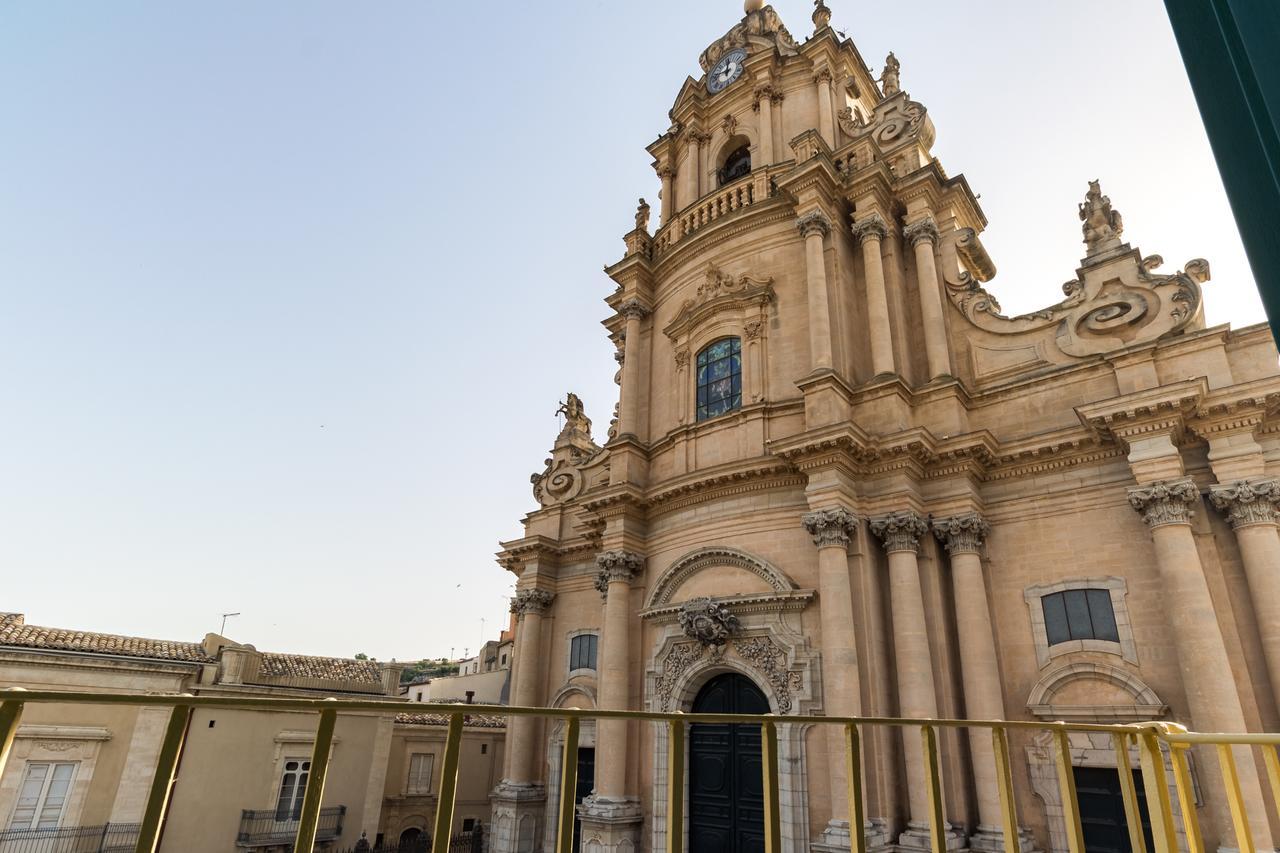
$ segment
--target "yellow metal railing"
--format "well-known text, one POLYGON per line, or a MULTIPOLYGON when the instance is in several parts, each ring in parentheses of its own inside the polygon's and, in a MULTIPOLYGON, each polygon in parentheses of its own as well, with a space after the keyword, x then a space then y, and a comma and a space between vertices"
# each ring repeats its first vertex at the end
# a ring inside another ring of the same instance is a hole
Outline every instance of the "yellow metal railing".
POLYGON ((406 703, 388 700, 286 699, 13 690, 0 690, 0 775, 4 771, 26 704, 62 704, 162 706, 172 707, 141 826, 136 853, 156 853, 192 711, 198 706, 246 710, 316 712, 318 719, 308 783, 293 849, 307 852, 314 848, 337 717, 344 712, 415 712, 444 715, 449 719, 433 839, 433 853, 448 853, 452 830, 464 720, 470 714, 547 717, 566 721, 556 842, 557 853, 572 852, 580 725, 583 719, 621 719, 664 723, 668 732, 666 853, 684 853, 685 727, 698 723, 760 725, 761 732, 766 853, 781 852, 778 724, 840 725, 844 727, 852 853, 865 853, 861 731, 865 727, 920 727, 929 807, 928 818, 933 853, 945 853, 946 844, 938 736, 940 728, 988 729, 992 734, 1005 850, 1021 849, 1008 734, 1010 730, 1027 729, 1051 732, 1070 853, 1084 853, 1084 840, 1071 760, 1070 732, 1109 733, 1113 745, 1130 836, 1134 853, 1179 853, 1171 795, 1165 774, 1164 749, 1168 752, 1188 847, 1193 853, 1204 851, 1187 753, 1194 746, 1215 747, 1238 849, 1243 853, 1255 853, 1232 747, 1261 748, 1274 803, 1280 807, 1280 734, 1199 734, 1170 723, 1116 725, 1011 721, 927 720, 898 718, 660 713, 611 710, 547 709, 477 705, 406 703), (1129 756, 1132 745, 1137 745, 1155 850, 1147 851, 1129 756))

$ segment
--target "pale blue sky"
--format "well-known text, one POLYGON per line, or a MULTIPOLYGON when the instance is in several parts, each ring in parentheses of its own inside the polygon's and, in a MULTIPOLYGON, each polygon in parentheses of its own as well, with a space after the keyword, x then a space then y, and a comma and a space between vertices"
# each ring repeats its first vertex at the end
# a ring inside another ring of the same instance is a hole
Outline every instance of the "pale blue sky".
MULTIPOLYGON (((219 612, 242 611, 227 634, 267 650, 409 658, 473 649, 504 620, 511 579, 491 557, 534 505, 528 485, 556 434, 556 401, 571 389, 583 397, 601 440, 616 396, 612 350, 600 325, 611 284, 600 267, 619 258, 639 194, 656 203, 657 183, 643 147, 667 127, 670 104, 701 51, 741 17, 738 0, 531 3, 157 2, 10 2, 0 8, 0 610, 22 610, 33 623, 195 640, 218 626, 219 612)), ((890 48, 901 58, 903 86, 931 110, 943 166, 968 177, 991 222, 985 241, 1001 271, 992 288, 1010 314, 1057 302, 1082 253, 1075 205, 1095 177, 1125 216, 1126 238, 1174 266, 1203 255, 1214 267, 1207 293, 1209 322, 1255 323, 1263 317, 1160 0, 877 4, 830 0, 835 20, 877 70, 890 48)), ((774 4, 797 39, 811 32, 808 0, 774 4)))

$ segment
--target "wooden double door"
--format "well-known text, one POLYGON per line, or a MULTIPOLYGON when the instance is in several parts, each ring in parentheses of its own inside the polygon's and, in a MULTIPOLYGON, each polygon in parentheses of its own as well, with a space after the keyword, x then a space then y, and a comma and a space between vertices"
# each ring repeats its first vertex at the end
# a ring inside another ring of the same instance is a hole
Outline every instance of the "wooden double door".
MULTIPOLYGON (((689 853, 764 853, 764 825, 761 734, 759 725, 696 724, 689 727, 689 853)), ((696 695, 691 711, 701 713, 767 714, 770 710, 765 696, 751 680, 739 674, 729 673, 712 678, 696 695)))

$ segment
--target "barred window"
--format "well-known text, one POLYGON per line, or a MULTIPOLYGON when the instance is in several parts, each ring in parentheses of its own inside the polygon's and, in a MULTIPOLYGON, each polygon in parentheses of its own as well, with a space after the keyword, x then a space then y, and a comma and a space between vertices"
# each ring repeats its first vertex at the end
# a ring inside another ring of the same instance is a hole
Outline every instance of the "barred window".
POLYGON ((714 342, 697 354, 697 420, 701 421, 733 411, 742 406, 741 343, 738 337, 730 337, 714 342))
POLYGON ((594 634, 582 634, 571 638, 570 657, 570 671, 581 670, 595 670, 597 665, 598 636, 594 634))
POLYGON ((1046 595, 1041 598, 1049 646, 1074 640, 1092 639, 1119 642, 1119 635, 1110 593, 1108 589, 1072 589, 1046 595))

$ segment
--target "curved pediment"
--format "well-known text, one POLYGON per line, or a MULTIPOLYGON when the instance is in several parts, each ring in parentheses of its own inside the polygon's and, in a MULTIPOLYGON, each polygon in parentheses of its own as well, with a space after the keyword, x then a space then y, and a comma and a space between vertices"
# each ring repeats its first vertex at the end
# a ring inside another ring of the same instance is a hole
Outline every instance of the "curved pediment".
POLYGON ((646 605, 646 609, 658 608, 699 597, 778 595, 788 595, 798 590, 798 586, 781 571, 766 561, 740 550, 728 547, 711 546, 698 549, 682 557, 670 566, 655 584, 646 605), (716 572, 703 572, 714 568, 716 572))
POLYGON ((1028 710, 1040 719, 1087 721, 1104 721, 1161 718, 1167 713, 1168 707, 1150 687, 1138 677, 1120 668, 1101 663, 1079 661, 1047 672, 1033 687, 1028 698, 1028 710))

